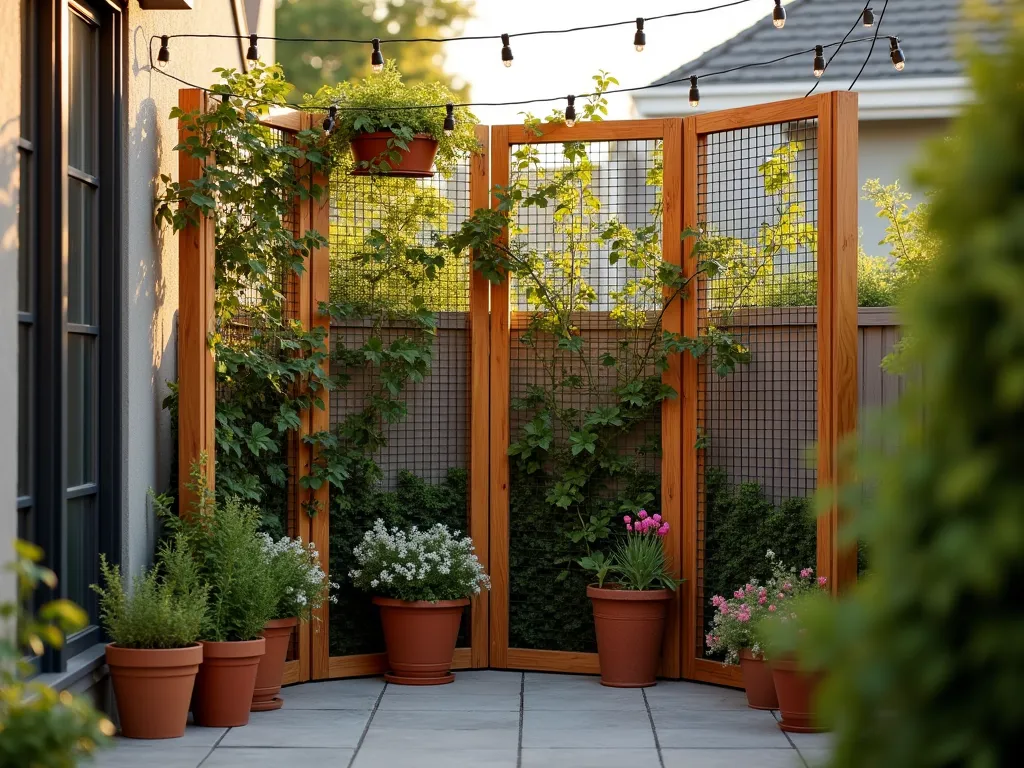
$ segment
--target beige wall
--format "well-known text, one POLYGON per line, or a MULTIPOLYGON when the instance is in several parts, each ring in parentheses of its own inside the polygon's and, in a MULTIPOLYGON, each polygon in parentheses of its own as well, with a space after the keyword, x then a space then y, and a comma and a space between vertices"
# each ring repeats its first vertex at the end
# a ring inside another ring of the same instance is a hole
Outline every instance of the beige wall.
MULTIPOLYGON (((8 562, 12 554, 11 546, 17 530, 16 495, 16 462, 10 458, 17 455, 17 287, 19 166, 18 141, 20 134, 20 115, 21 93, 19 77, 0 76, 0 361, 5 362, 0 367, 0 564, 8 562)), ((0 49, 0 71, 9 73, 20 71, 20 2, 0 1, 0 25, 4 42, 0 49)), ((0 602, 13 595, 13 582, 5 571, 0 576, 0 602)))

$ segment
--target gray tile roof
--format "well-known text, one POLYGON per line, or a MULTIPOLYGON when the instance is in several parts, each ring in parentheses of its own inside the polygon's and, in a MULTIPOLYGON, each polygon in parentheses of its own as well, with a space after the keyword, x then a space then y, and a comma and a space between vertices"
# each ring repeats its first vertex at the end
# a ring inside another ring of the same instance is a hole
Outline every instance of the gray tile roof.
MULTIPOLYGON (((877 44, 861 79, 884 79, 898 77, 941 77, 962 75, 962 68, 955 54, 956 38, 962 11, 962 0, 889 0, 877 44), (906 71, 896 73, 889 60, 889 34, 900 36, 907 61, 906 71)), ((866 0, 796 0, 785 4, 787 19, 784 30, 775 29, 771 21, 772 0, 763 0, 768 14, 751 27, 655 82, 662 82, 724 69, 748 62, 764 61, 813 46, 841 41, 863 9, 866 0)), ((813 53, 762 67, 755 67, 714 77, 713 84, 736 84, 801 80, 813 85, 812 65, 813 53)), ((870 42, 845 46, 829 66, 822 85, 831 88, 846 87, 856 74, 868 53, 870 42)), ((850 40, 876 32, 884 0, 871 0, 876 22, 872 30, 865 29, 858 20, 850 40)))

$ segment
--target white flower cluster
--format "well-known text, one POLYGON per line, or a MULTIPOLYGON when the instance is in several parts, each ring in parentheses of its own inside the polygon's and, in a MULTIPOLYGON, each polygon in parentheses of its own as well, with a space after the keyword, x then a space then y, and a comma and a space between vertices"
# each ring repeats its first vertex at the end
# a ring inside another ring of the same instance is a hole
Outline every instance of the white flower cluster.
POLYGON ((349 574, 356 586, 369 591, 406 600, 443 600, 467 597, 489 587, 489 580, 475 553, 472 540, 468 537, 460 537, 441 523, 423 531, 414 526, 407 531, 394 527, 388 529, 382 519, 378 519, 352 552, 359 567, 350 570, 349 574))
POLYGON ((268 564, 278 578, 281 594, 282 611, 295 615, 307 615, 310 610, 320 607, 325 599, 337 604, 336 595, 325 595, 325 591, 338 590, 339 584, 329 581, 320 564, 319 553, 313 543, 304 544, 301 537, 293 539, 284 537, 276 541, 266 533, 259 533, 260 542, 268 564))

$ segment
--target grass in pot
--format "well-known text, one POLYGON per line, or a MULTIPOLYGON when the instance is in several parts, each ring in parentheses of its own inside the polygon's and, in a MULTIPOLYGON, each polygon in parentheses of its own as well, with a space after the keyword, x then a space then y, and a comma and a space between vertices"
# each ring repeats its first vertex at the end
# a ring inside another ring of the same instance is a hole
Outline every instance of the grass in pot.
POLYGON ((581 566, 596 573, 597 583, 587 587, 587 595, 592 600, 602 685, 613 687, 647 687, 655 685, 666 615, 670 598, 680 581, 673 576, 664 549, 664 539, 671 527, 657 514, 651 516, 644 510, 640 510, 635 521, 628 515, 623 518, 626 529, 626 540, 618 545, 607 558, 602 553, 594 552, 578 561, 581 566))
POLYGON ((111 675, 122 735, 137 739, 163 739, 183 736, 196 677, 203 659, 203 649, 198 640, 206 617, 208 590, 201 580, 199 572, 179 535, 161 545, 156 565, 132 580, 130 593, 117 565, 110 565, 101 554, 100 565, 103 585, 91 585, 98 595, 101 620, 112 641, 106 646, 106 661, 111 675))
POLYGON ((266 711, 279 709, 284 701, 279 697, 289 645, 294 630, 301 621, 310 621, 315 613, 329 598, 329 590, 339 585, 330 583, 320 564, 320 557, 313 543, 304 544, 301 539, 282 538, 276 541, 266 533, 261 533, 259 537, 273 583, 275 606, 272 617, 264 626, 263 635, 266 642, 266 650, 259 662, 251 711, 266 711))
POLYGON ((353 552, 356 566, 349 574, 355 586, 373 595, 373 602, 379 609, 390 671, 385 677, 391 683, 413 685, 437 685, 453 682, 451 666, 462 615, 472 596, 489 587, 489 580, 475 553, 471 537, 461 537, 440 523, 426 530, 389 528, 379 517, 353 552))
POLYGON ((389 61, 382 72, 358 81, 346 81, 333 86, 323 86, 313 97, 307 97, 306 103, 318 105, 333 104, 337 107, 324 123, 329 130, 331 146, 340 158, 351 154, 350 172, 355 175, 382 175, 421 178, 433 176, 434 168, 447 178, 451 176, 460 157, 480 149, 475 133, 476 118, 467 108, 454 106, 458 98, 446 87, 438 82, 405 84, 395 62, 389 61), (445 107, 453 104, 450 115, 445 107))

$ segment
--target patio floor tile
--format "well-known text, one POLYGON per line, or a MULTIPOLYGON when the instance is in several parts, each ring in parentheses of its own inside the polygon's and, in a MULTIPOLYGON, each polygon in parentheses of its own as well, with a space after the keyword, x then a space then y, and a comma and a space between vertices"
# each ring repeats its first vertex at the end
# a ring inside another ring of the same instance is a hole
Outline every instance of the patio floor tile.
POLYGON ((406 766, 418 768, 517 768, 517 753, 515 748, 499 750, 489 749, 460 749, 453 738, 448 748, 414 749, 407 751, 391 749, 377 749, 365 747, 361 749, 352 768, 400 768, 406 766))
POLYGON ((580 688, 566 691, 552 686, 535 687, 524 690, 524 710, 563 710, 574 709, 578 710, 647 711, 642 691, 638 689, 599 688, 595 690, 580 688))
POLYGON ((662 754, 665 768, 803 768, 803 764, 797 752, 791 748, 783 749, 731 749, 727 748, 707 749, 663 749, 662 754))
POLYGON ((519 713, 515 711, 483 711, 415 710, 387 712, 378 711, 364 739, 363 748, 369 751, 392 749, 402 752, 424 749, 429 751, 480 750, 516 751, 518 743, 519 713))
POLYGON ((791 744, 779 729, 776 721, 770 712, 746 709, 742 711, 651 710, 660 743, 663 748, 704 749, 733 749, 737 748, 792 749, 791 744))
POLYGON ((595 710, 525 710, 524 715, 522 745, 524 749, 529 748, 638 749, 653 749, 655 745, 649 718, 645 710, 623 712, 595 710))
POLYGON ((663 708, 676 710, 681 709, 712 710, 749 710, 744 692, 708 685, 671 681, 659 681, 656 686, 645 689, 646 696, 652 710, 663 708))
POLYGON ((353 748, 357 745, 369 716, 369 710, 333 710, 319 711, 282 709, 275 712, 252 713, 248 726, 231 729, 221 742, 223 747, 318 747, 353 748))
POLYGON ((567 749, 563 748, 533 749, 523 748, 521 768, 606 768, 659 768, 660 765, 656 749, 617 750, 613 749, 567 749))
MULTIPOLYGON (((179 739, 167 740, 161 740, 162 743, 179 747, 213 747, 227 732, 228 728, 207 728, 191 725, 187 725, 184 736, 179 739)), ((140 740, 118 737, 117 744, 143 746, 154 744, 153 740, 140 740)))
POLYGON ((281 693, 285 709, 323 710, 330 709, 371 709, 384 687, 384 682, 382 678, 359 679, 317 682, 283 688, 281 693))
POLYGON ((518 690, 500 695, 480 693, 473 689, 468 692, 458 692, 454 694, 442 693, 437 689, 427 687, 421 688, 415 693, 392 694, 391 689, 395 686, 389 686, 378 707, 378 717, 385 713, 399 711, 435 710, 454 711, 503 711, 518 712, 520 707, 520 696, 518 690))
POLYGON ((126 745, 120 742, 112 749, 101 751, 93 762, 84 764, 94 768, 141 768, 145 766, 164 768, 196 768, 211 752, 211 747, 178 746, 176 742, 161 740, 157 742, 145 742, 145 746, 134 744, 126 745), (153 745, 161 745, 159 749, 153 745))
POLYGON ((202 764, 202 768, 347 768, 353 755, 354 749, 322 748, 254 748, 220 747, 213 751, 208 759, 202 764))

